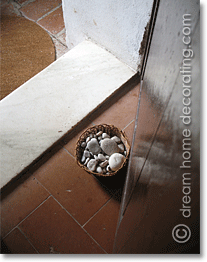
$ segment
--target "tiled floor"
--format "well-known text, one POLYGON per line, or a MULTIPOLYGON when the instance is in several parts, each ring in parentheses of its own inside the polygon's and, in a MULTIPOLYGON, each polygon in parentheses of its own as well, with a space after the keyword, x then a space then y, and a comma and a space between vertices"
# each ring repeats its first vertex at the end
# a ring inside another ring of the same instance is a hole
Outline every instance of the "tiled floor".
MULTIPOLYGON (((121 196, 126 174, 126 167, 115 177, 98 178, 87 173, 76 164, 75 157, 75 145, 79 136, 86 128, 100 123, 113 124, 124 131, 128 137, 131 144, 138 101, 139 89, 139 83, 108 104, 108 106, 98 110, 98 113, 92 115, 75 131, 63 139, 35 165, 25 174, 3 192, 1 196, 1 236, 3 244, 7 246, 11 253, 29 254, 34 253, 46 254, 50 253, 85 254, 101 254, 112 253, 114 239, 120 204, 121 196)), ((57 0, 46 1, 40 0, 33 1, 19 0, 14 2, 20 12, 45 28, 59 44, 64 45, 64 26, 61 22, 57 25, 54 21, 54 17, 61 17, 61 1, 57 0)))
POLYGON ((46 0, 48 1, 42 0, 1 0, 1 6, 2 12, 13 13, 19 16, 22 16, 37 23, 41 27, 48 32, 52 39, 56 49, 56 59, 63 55, 65 53, 69 51, 66 44, 66 38, 65 40, 66 35, 63 17, 62 6, 62 0, 46 0))

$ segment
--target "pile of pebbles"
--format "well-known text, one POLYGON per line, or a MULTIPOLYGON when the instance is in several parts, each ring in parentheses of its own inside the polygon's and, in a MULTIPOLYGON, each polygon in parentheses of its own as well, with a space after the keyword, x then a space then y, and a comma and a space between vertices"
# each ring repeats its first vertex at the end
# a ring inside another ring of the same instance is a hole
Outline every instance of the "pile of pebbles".
POLYGON ((101 174, 105 174, 107 175, 118 170, 122 165, 125 160, 127 152, 125 147, 122 141, 117 135, 110 137, 110 135, 103 131, 99 131, 95 134, 90 134, 80 145, 83 150, 82 156, 80 161, 83 165, 87 167, 89 171, 95 172, 101 174))

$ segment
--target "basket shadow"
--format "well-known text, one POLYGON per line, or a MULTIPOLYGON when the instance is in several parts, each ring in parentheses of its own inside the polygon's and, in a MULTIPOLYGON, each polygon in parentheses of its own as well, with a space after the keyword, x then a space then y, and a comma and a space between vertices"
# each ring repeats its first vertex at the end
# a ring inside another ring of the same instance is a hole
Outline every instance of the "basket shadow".
POLYGON ((122 169, 117 172, 114 176, 105 176, 107 177, 101 176, 95 176, 100 186, 105 190, 106 190, 109 195, 113 198, 119 202, 121 202, 122 194, 125 182, 127 171, 127 165, 125 165, 122 169))

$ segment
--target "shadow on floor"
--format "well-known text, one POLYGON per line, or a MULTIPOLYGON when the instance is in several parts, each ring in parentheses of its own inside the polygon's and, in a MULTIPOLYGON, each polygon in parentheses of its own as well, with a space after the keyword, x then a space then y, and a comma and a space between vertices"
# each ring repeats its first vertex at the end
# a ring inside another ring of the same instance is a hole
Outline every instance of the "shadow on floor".
POLYGON ((0 253, 3 254, 12 254, 12 253, 6 245, 2 239, 1 240, 1 248, 0 253))

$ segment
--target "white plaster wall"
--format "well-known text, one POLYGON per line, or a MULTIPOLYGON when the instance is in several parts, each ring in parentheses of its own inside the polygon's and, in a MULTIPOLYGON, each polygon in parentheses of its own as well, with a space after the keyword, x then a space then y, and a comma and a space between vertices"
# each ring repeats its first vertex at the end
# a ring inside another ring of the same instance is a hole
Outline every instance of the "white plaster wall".
POLYGON ((142 59, 139 54, 139 51, 146 26, 150 19, 153 4, 153 0, 77 0, 63 0, 63 11, 66 30, 66 38, 68 47, 71 48, 86 39, 90 39, 94 42, 105 48, 122 61, 127 64, 132 68, 137 71, 142 59))

